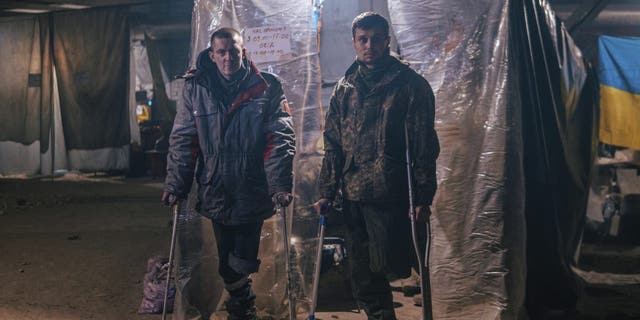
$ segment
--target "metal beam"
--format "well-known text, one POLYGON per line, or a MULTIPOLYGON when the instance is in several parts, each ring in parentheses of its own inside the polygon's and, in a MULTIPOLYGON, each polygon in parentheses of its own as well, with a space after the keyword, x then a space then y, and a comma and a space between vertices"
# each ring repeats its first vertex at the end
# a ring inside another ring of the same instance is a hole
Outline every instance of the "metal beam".
POLYGON ((8 10, 22 9, 33 10, 39 10, 48 12, 68 10, 73 10, 100 7, 121 6, 155 5, 163 5, 184 2, 185 0, 178 1, 164 0, 89 0, 85 1, 75 0, 50 0, 46 1, 42 0, 26 0, 22 1, 10 0, 0 0, 0 16, 15 15, 21 14, 17 12, 5 11, 8 10))
POLYGON ((565 21, 565 25, 568 31, 573 34, 580 26, 596 18, 601 11, 604 10, 611 1, 609 0, 589 0, 591 1, 582 2, 582 4, 578 7, 573 12, 565 21))

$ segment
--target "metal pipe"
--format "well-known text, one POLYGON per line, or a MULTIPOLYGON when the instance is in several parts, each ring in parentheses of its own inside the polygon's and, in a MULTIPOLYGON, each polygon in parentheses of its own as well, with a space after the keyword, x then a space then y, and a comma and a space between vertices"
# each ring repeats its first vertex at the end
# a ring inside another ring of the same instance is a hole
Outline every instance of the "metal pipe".
POLYGON ((319 228, 318 245, 316 255, 316 264, 314 270, 314 274, 312 292, 310 310, 308 320, 315 320, 315 312, 317 305, 317 299, 319 283, 320 274, 322 261, 322 253, 323 249, 324 237, 326 222, 326 215, 321 212, 320 217, 319 224, 319 228))
POLYGON ((179 210, 179 202, 177 202, 172 206, 173 212, 173 220, 171 241, 170 245, 169 258, 167 272, 167 276, 165 290, 164 294, 163 305, 162 320, 166 320, 166 317, 168 305, 168 298, 170 286, 172 266, 174 255, 176 238, 177 234, 177 229, 179 210))
POLYGON ((286 265, 285 268, 287 275, 287 285, 286 283, 287 296, 289 300, 288 308, 289 310, 289 320, 296 320, 295 303, 292 287, 292 279, 290 257, 290 251, 289 249, 290 241, 288 233, 287 226, 286 212, 282 206, 278 204, 277 207, 279 212, 282 216, 283 226, 283 230, 285 262, 286 265))
MULTIPOLYGON (((430 303, 427 298, 427 292, 430 291, 428 284, 428 274, 425 263, 427 264, 429 243, 427 242, 425 254, 425 259, 424 264, 420 250, 417 234, 416 217, 413 194, 413 187, 410 148, 408 130, 406 122, 404 127, 405 141, 405 151, 408 189, 409 209, 409 215, 411 226, 411 234, 414 248, 418 263, 421 287, 422 301, 422 320, 431 320, 432 318, 431 309, 429 305, 430 303)), ((426 222, 426 233, 427 240, 430 236, 430 224, 428 220, 426 222)))

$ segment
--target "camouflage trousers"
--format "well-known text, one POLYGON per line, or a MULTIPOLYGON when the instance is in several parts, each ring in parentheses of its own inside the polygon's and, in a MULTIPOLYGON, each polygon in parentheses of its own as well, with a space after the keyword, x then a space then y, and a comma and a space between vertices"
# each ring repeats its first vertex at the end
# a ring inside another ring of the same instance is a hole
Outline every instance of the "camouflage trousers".
POLYGON ((354 296, 367 315, 369 320, 396 320, 389 278, 390 275, 400 278, 408 277, 413 260, 410 232, 410 224, 407 213, 408 205, 401 203, 369 203, 345 201, 344 206, 344 216, 347 229, 347 252, 349 256, 351 283, 354 296))

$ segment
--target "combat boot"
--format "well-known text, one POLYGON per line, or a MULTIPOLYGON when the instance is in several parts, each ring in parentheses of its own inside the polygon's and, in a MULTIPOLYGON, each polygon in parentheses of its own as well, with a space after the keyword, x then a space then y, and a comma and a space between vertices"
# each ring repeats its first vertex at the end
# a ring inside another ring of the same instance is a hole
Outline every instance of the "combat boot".
POLYGON ((251 289, 251 281, 247 281, 247 283, 240 288, 229 291, 230 298, 225 303, 228 314, 228 320, 257 320, 255 301, 255 295, 251 289))

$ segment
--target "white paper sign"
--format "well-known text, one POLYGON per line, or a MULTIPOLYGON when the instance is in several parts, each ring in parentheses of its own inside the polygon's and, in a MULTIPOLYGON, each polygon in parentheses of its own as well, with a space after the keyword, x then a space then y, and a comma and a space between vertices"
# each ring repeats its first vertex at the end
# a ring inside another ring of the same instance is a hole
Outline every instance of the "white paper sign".
POLYGON ((280 61, 285 60, 291 57, 291 36, 289 28, 286 26, 263 26, 265 27, 249 28, 244 30, 244 45, 251 60, 257 63, 280 61))

